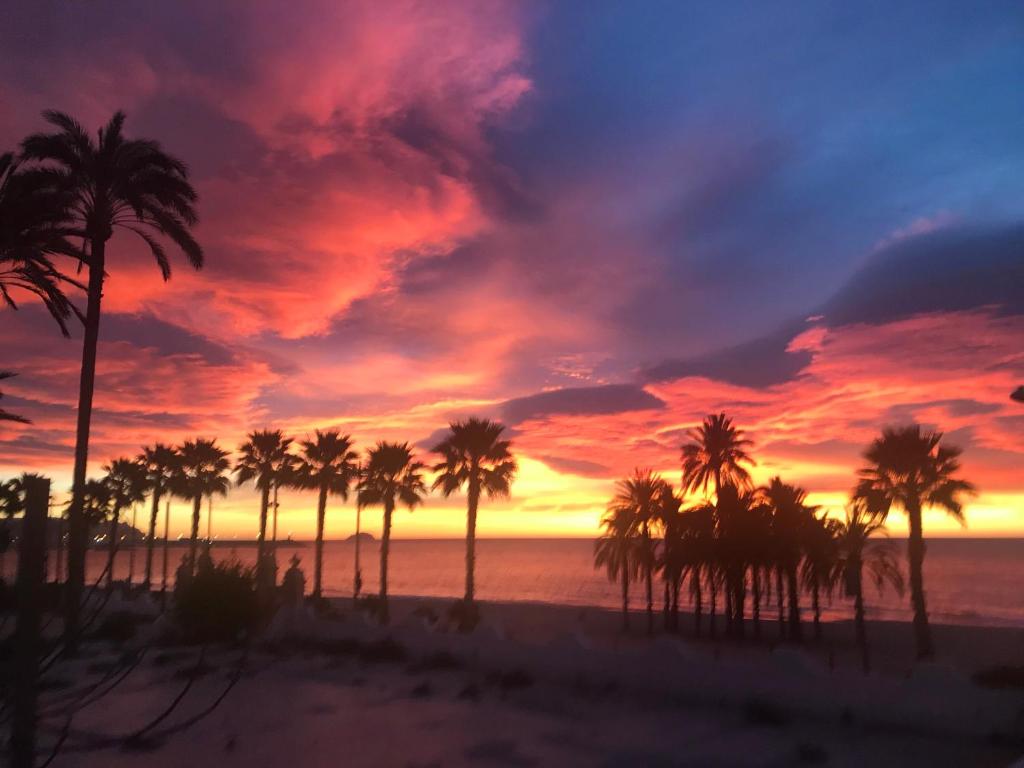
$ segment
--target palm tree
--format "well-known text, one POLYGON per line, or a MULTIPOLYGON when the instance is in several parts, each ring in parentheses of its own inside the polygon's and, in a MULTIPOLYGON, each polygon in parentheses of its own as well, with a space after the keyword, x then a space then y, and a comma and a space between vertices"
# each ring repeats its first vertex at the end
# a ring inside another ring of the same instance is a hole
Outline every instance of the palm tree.
POLYGON ((337 429, 324 431, 316 430, 315 439, 302 441, 293 480, 297 487, 318 491, 317 519, 313 595, 319 598, 322 593, 322 574, 324 531, 328 495, 336 495, 347 501, 349 488, 358 473, 358 455, 352 448, 351 435, 342 435, 337 429))
POLYGON ((825 516, 819 517, 812 515, 806 523, 802 536, 804 555, 800 575, 805 589, 811 593, 815 641, 820 641, 822 636, 820 603, 822 594, 830 597, 840 576, 839 567, 839 555, 837 538, 840 522, 825 516))
POLYGON ((113 587, 113 576, 116 554, 118 547, 118 527, 121 511, 127 507, 134 506, 145 499, 147 481, 146 468, 136 461, 126 458, 118 458, 103 466, 103 470, 106 474, 104 480, 110 490, 111 498, 110 526, 108 547, 107 588, 113 587))
POLYGON ((387 581, 389 548, 392 517, 397 502, 402 502, 410 511, 421 502, 426 490, 422 477, 423 463, 415 461, 409 443, 397 443, 379 442, 368 454, 358 488, 358 503, 362 505, 383 505, 383 527, 380 552, 381 557, 380 574, 380 620, 382 624, 388 622, 387 581))
MULTIPOLYGON (((778 477, 774 477, 762 490, 766 502, 771 510, 772 547, 776 570, 780 604, 783 598, 782 581, 785 577, 788 596, 789 620, 788 630, 790 638, 798 643, 802 638, 802 629, 800 621, 798 572, 803 552, 803 535, 809 520, 813 518, 816 508, 806 505, 806 491, 799 487, 785 483, 778 477)), ((780 609, 780 627, 782 622, 780 609)))
POLYGON ((866 501, 870 510, 885 519, 893 506, 898 506, 907 514, 909 525, 908 552, 909 577, 917 654, 919 659, 928 659, 935 655, 927 615, 923 582, 923 564, 925 553, 922 522, 922 512, 925 507, 943 509, 960 522, 964 523, 962 496, 974 493, 974 486, 959 477, 961 449, 942 444, 942 432, 922 432, 919 424, 905 427, 885 428, 881 436, 873 441, 864 455, 868 465, 859 471, 860 481, 854 494, 866 501))
POLYGON ((158 443, 152 447, 146 446, 136 460, 144 467, 147 477, 147 487, 151 495, 152 504, 148 530, 144 585, 148 590, 152 582, 152 567, 160 500, 164 493, 170 491, 170 484, 176 473, 180 457, 173 447, 158 443))
POLYGON ((292 438, 285 438, 281 430, 251 431, 246 442, 239 447, 240 456, 235 465, 236 483, 240 486, 252 480, 260 492, 260 512, 257 557, 257 569, 261 584, 269 579, 275 569, 267 561, 267 554, 265 545, 270 496, 278 471, 288 456, 292 438))
POLYGON ((500 439, 505 428, 502 424, 474 417, 463 421, 451 422, 448 436, 431 449, 443 457, 432 469, 438 474, 433 484, 434 489, 441 489, 445 498, 467 486, 466 576, 464 601, 462 607, 466 627, 474 623, 475 615, 475 545, 477 514, 481 493, 485 493, 490 499, 508 497, 517 469, 517 464, 510 451, 511 441, 500 439))
POLYGON ((630 510, 623 508, 609 508, 599 523, 605 533, 594 541, 595 568, 605 567, 610 582, 620 581, 622 586, 622 612, 623 632, 629 632, 629 588, 631 580, 638 574, 638 553, 636 519, 630 510))
MULTIPOLYGON (((13 414, 0 408, 0 422, 5 421, 10 421, 18 423, 29 424, 30 420, 19 415, 13 414)), ((17 375, 11 372, 0 371, 0 380, 7 379, 17 375)), ((2 398, 2 392, 0 392, 0 398, 2 398)))
MULTIPOLYGON (((716 547, 715 536, 715 507, 707 503, 686 510, 681 516, 682 536, 684 540, 686 566, 690 575, 690 591, 694 604, 694 632, 696 637, 700 637, 702 629, 703 599, 702 581, 705 576, 712 589, 716 547)), ((712 613, 710 629, 714 637, 714 618, 712 613)))
POLYGON ((84 287, 58 269, 52 260, 53 256, 69 256, 76 259, 82 254, 67 240, 71 233, 71 196, 61 185, 55 184, 51 174, 38 170, 20 168, 12 153, 2 153, 0 157, 0 300, 11 309, 18 309, 12 290, 21 290, 39 298, 59 326, 64 336, 69 336, 67 321, 72 312, 78 312, 64 294, 64 286, 84 287))
POLYGON ((272 527, 272 533, 271 537, 276 557, 276 547, 278 535, 279 493, 280 488, 295 487, 296 483, 295 473, 297 457, 286 451, 272 467, 272 482, 273 496, 271 506, 273 510, 272 527))
POLYGON ((682 500, 673 494, 665 494, 657 514, 657 520, 661 535, 662 543, 661 554, 657 564, 662 574, 664 589, 664 626, 666 630, 678 631, 678 619, 679 595, 684 574, 689 563, 686 519, 680 508, 682 500))
POLYGON ((226 475, 230 468, 227 452, 218 447, 215 440, 200 439, 185 441, 177 450, 179 457, 175 468, 177 476, 170 484, 175 493, 193 504, 189 554, 189 573, 194 573, 197 560, 202 499, 213 494, 226 495, 229 485, 226 475))
POLYGON ((170 263, 161 239, 165 238, 181 249, 194 269, 203 265, 203 251, 190 231, 197 221, 195 206, 197 196, 188 179, 186 164, 164 152, 156 141, 127 139, 123 134, 124 114, 118 111, 98 133, 95 141, 73 117, 52 110, 42 114, 56 132, 32 134, 22 142, 22 156, 28 161, 36 161, 57 187, 71 196, 70 209, 73 214, 71 233, 82 237, 86 248, 80 259, 89 270, 71 502, 69 509, 68 595, 65 604, 65 635, 69 651, 77 645, 80 597, 84 581, 87 530, 80 510, 86 473, 101 306, 106 265, 106 246, 117 228, 137 235, 146 243, 166 281, 171 275, 170 263))
POLYGON ((688 431, 687 435, 692 441, 682 447, 682 483, 684 492, 706 492, 709 485, 713 483, 716 496, 725 482, 740 488, 749 487, 751 475, 743 465, 755 463, 745 450, 752 444, 724 413, 706 416, 700 427, 688 431))
POLYGON ((886 529, 881 515, 872 512, 862 498, 854 498, 845 510, 845 520, 839 523, 835 531, 838 556, 839 573, 843 581, 845 594, 854 598, 855 631, 857 643, 861 650, 864 672, 870 672, 870 661, 866 627, 863 593, 863 570, 866 566, 880 594, 887 583, 893 586, 898 595, 902 597, 904 590, 904 583, 894 548, 889 542, 871 541, 874 535, 886 536, 886 529))
POLYGON ((674 498, 671 486, 658 475, 649 470, 635 469, 633 475, 616 483, 616 491, 608 507, 609 513, 614 515, 620 511, 633 515, 640 540, 638 565, 644 576, 646 588, 647 629, 649 634, 653 633, 653 574, 655 559, 651 534, 651 527, 660 517, 662 511, 669 499, 674 498))

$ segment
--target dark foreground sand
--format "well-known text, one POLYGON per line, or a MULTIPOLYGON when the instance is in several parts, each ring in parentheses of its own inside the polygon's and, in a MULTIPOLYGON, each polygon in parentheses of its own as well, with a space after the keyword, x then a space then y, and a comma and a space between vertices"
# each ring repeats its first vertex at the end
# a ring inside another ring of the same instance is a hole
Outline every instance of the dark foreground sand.
POLYGON ((43 697, 52 712, 105 674, 120 682, 97 700, 75 710, 71 719, 53 715, 44 721, 47 745, 66 733, 64 750, 52 765, 253 768, 261 766, 780 766, 1005 766, 1024 753, 1024 694, 980 689, 964 674, 995 663, 1020 663, 1024 632, 970 627, 936 627, 941 664, 913 667, 908 625, 881 623, 870 628, 883 673, 864 676, 855 666, 846 623, 828 624, 824 643, 807 651, 749 643, 742 646, 644 636, 645 616, 633 615, 634 633, 623 637, 615 611, 519 603, 483 604, 484 626, 469 636, 428 629, 423 615, 444 612, 450 600, 394 598, 392 626, 383 630, 350 611, 350 601, 336 601, 337 616, 325 621, 302 609, 279 616, 261 639, 245 647, 200 649, 167 643, 161 624, 144 626, 127 647, 92 641, 81 659, 58 664, 48 675, 55 686, 43 697), (180 703, 161 725, 129 747, 104 740, 128 734, 166 710, 188 685, 180 703), (142 652, 126 665, 125 647, 142 652))

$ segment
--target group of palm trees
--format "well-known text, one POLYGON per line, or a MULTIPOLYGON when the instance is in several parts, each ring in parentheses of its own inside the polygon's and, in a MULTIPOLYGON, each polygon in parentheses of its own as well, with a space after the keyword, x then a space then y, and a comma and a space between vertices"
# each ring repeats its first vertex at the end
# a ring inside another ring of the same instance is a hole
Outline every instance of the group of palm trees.
MULTIPOLYGON (((235 461, 212 439, 187 440, 175 448, 159 443, 145 448, 136 458, 120 457, 103 466, 104 476, 84 481, 82 507, 88 527, 109 525, 107 566, 103 575, 112 586, 115 560, 120 541, 119 526, 122 513, 151 499, 143 582, 145 588, 152 586, 154 554, 161 500, 165 501, 163 583, 166 588, 170 498, 177 497, 192 503, 189 549, 179 573, 186 578, 196 571, 203 499, 208 500, 207 541, 211 540, 212 497, 227 495, 232 473, 238 486, 252 482, 260 495, 256 580, 262 586, 273 585, 277 578, 273 548, 267 545, 268 522, 273 508, 272 542, 277 540, 277 492, 284 488, 314 491, 318 494, 313 588, 312 595, 322 597, 323 543, 328 498, 333 495, 347 501, 350 490, 355 490, 358 507, 381 506, 383 511, 377 614, 382 622, 388 622, 388 565, 393 514, 399 504, 411 510, 422 503, 428 491, 425 475, 428 469, 408 443, 380 442, 360 456, 350 436, 332 429, 316 430, 313 438, 297 442, 279 430, 252 431, 239 447, 235 461)), ((471 418, 450 423, 448 435, 431 449, 440 458, 429 470, 434 476, 432 487, 447 497, 465 488, 467 496, 466 584, 461 617, 470 615, 475 599, 474 585, 476 518, 482 493, 490 498, 508 497, 517 467, 501 424, 485 419, 471 418)), ((0 485, 12 501, 0 510, 9 516, 18 512, 18 479, 0 485)))
POLYGON ((751 443, 724 413, 707 416, 700 427, 688 433, 690 440, 682 449, 681 494, 659 474, 639 469, 619 483, 601 523, 603 534, 595 543, 595 567, 605 568, 610 580, 621 583, 623 628, 628 629, 630 584, 642 580, 645 595, 648 633, 654 629, 654 579, 661 575, 666 629, 678 631, 679 592, 687 585, 693 604, 694 634, 703 633, 705 605, 710 636, 717 636, 716 614, 722 598, 726 636, 744 639, 748 620, 754 638, 762 636, 762 608, 775 604, 779 637, 798 642, 802 639, 801 595, 810 596, 815 636, 821 638, 821 601, 839 588, 854 599, 856 636, 865 669, 869 664, 864 608, 863 581, 865 568, 880 590, 888 582, 902 594, 904 581, 892 546, 877 538, 884 535, 887 515, 896 506, 909 518, 908 563, 917 657, 930 658, 934 652, 927 616, 922 573, 924 554, 922 509, 941 508, 963 521, 962 497, 974 488, 958 476, 960 449, 943 444, 941 433, 924 432, 918 425, 885 429, 864 454, 865 463, 842 519, 831 518, 807 502, 807 491, 774 476, 765 486, 754 487, 748 468, 754 464, 749 452, 751 443), (688 506, 685 497, 694 495, 699 499, 688 506))

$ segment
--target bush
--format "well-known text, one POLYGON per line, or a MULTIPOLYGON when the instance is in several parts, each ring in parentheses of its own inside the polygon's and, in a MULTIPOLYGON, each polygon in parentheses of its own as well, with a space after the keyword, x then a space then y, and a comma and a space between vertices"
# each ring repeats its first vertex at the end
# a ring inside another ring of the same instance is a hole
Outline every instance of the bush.
POLYGON ((186 636, 191 639, 203 641, 230 641, 254 630, 262 617, 256 592, 256 582, 253 569, 244 567, 237 561, 226 561, 216 564, 202 562, 194 577, 179 578, 175 588, 175 614, 186 636))

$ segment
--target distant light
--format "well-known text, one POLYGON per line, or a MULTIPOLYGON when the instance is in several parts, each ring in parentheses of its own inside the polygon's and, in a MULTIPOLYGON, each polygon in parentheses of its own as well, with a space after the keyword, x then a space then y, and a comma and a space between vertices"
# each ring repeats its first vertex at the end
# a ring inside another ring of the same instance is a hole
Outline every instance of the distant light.
POLYGON ((1020 386, 1010 395, 1011 399, 1017 402, 1024 403, 1024 386, 1020 386))

